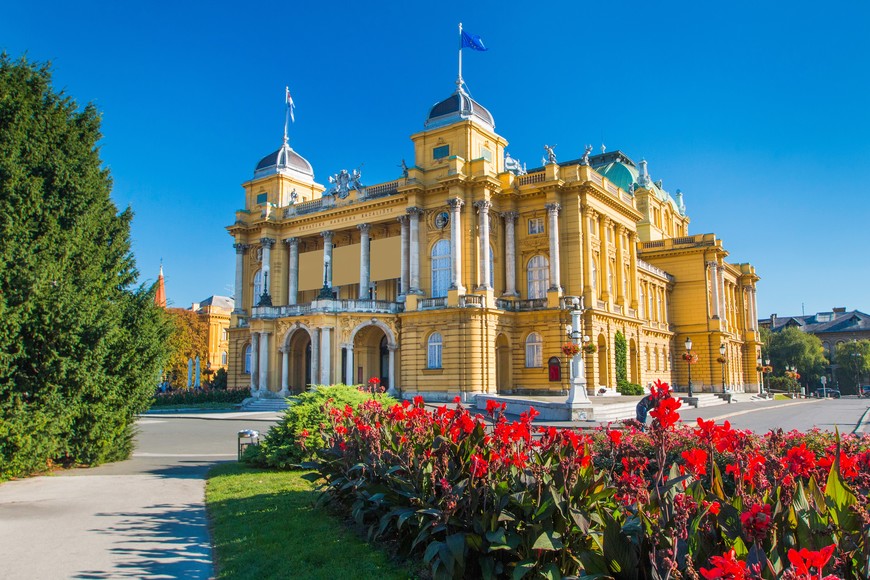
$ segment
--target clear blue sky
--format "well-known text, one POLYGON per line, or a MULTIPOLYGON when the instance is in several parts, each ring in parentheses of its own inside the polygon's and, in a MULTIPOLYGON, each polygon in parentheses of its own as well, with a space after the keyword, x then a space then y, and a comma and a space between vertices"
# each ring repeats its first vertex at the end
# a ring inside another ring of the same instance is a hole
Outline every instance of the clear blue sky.
POLYGON ((55 84, 83 103, 93 101, 104 114, 102 158, 113 174, 116 204, 134 208, 133 247, 143 280, 154 280, 163 258, 169 301, 180 307, 214 294, 231 294, 234 277, 233 243, 224 228, 243 204, 242 182, 250 178, 258 160, 279 146, 283 129, 283 90, 289 85, 297 106, 290 144, 313 164, 318 183, 339 170, 362 166, 364 184, 398 178, 401 158, 412 159, 411 133, 420 130, 430 105, 452 93, 456 72, 457 22, 481 37, 490 49, 487 53, 464 52, 464 76, 474 97, 493 112, 497 131, 509 141, 511 154, 533 166, 540 164, 543 143, 554 144, 560 160, 579 157, 586 143, 622 150, 637 161, 647 158, 652 176, 670 191, 683 190, 693 233, 714 232, 724 240, 732 261, 753 263, 760 275, 759 316, 809 313, 841 306, 870 312, 870 231, 870 79, 870 9, 864 0, 848 0, 836 4, 757 2, 346 2, 39 2, 8 2, 0 19, 0 50, 54 63, 55 84))

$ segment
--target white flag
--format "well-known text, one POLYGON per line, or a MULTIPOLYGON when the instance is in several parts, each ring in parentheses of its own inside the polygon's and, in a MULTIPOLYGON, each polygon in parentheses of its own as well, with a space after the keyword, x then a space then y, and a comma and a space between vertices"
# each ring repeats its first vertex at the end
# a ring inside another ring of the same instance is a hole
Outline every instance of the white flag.
POLYGON ((286 99, 286 104, 289 109, 290 118, 292 122, 295 122, 295 118, 294 113, 295 105, 289 91, 289 87, 285 87, 286 99))

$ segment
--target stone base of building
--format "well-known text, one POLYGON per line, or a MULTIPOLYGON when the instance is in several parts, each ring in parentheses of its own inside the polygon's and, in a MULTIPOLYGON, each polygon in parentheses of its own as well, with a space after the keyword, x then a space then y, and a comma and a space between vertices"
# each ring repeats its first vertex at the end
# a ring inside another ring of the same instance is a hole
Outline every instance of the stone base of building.
POLYGON ((486 410, 488 400, 500 404, 505 403, 505 413, 512 415, 519 415, 527 412, 532 406, 539 414, 536 419, 546 421, 582 421, 594 419, 594 410, 591 403, 585 403, 569 405, 564 398, 551 400, 546 400, 542 398, 528 398, 520 396, 490 395, 478 395, 475 399, 475 405, 478 410, 486 410))

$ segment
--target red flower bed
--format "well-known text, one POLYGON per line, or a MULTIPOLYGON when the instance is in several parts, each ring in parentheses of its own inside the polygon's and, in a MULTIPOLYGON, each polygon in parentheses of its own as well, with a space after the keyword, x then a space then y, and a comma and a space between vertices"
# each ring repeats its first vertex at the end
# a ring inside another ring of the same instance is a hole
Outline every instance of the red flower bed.
POLYGON ((660 400, 647 432, 631 427, 588 434, 566 429, 534 427, 534 409, 513 423, 503 417, 503 404, 489 403, 488 418, 472 414, 459 403, 429 411, 420 398, 384 409, 377 400, 329 411, 331 423, 323 429, 326 446, 317 467, 327 482, 324 497, 346 507, 358 522, 369 525, 372 537, 393 541, 409 554, 420 554, 436 578, 497 577, 527 578, 596 575, 623 578, 820 578, 827 574, 849 579, 868 578, 868 493, 870 489, 870 451, 865 440, 813 432, 808 434, 773 432, 761 436, 699 419, 696 426, 679 423, 679 404, 664 383, 653 388, 660 400))

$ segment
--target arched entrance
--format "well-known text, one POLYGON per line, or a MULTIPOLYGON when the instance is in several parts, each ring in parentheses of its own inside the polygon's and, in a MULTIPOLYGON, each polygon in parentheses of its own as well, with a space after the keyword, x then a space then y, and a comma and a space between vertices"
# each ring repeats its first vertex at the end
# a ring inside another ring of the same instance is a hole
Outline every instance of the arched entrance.
POLYGON ((510 351, 510 346, 506 335, 503 333, 498 335, 496 342, 496 384, 498 393, 508 393, 512 391, 512 387, 510 351))
POLYGON ((303 392, 312 381, 311 360, 311 339, 307 329, 297 328, 290 331, 284 345, 286 352, 287 364, 282 371, 286 373, 286 387, 289 392, 298 393, 303 392))
POLYGON ((358 326, 352 333, 350 348, 345 348, 343 370, 345 381, 351 384, 366 384, 373 377, 379 378, 382 388, 387 389, 393 388, 397 383, 395 375, 396 370, 395 353, 398 347, 388 326, 374 320, 373 322, 358 326))

